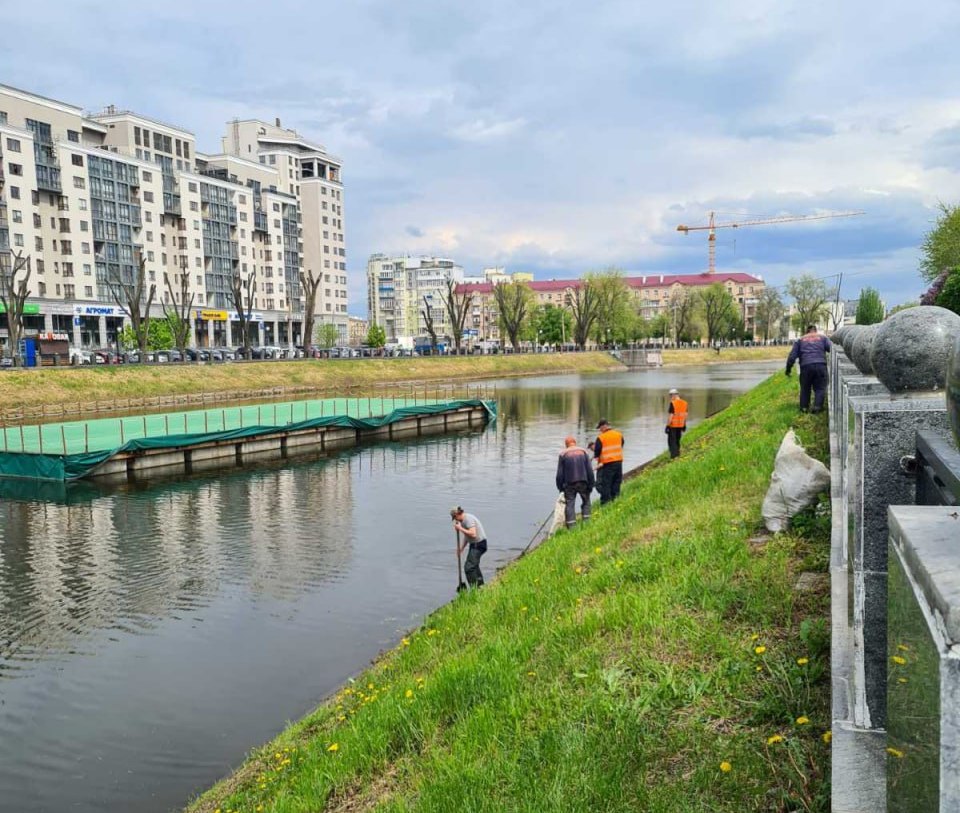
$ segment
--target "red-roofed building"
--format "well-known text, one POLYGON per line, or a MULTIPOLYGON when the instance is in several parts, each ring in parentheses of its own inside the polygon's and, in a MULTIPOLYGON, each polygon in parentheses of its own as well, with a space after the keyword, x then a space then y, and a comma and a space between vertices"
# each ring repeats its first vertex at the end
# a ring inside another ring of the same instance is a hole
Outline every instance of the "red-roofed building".
MULTIPOLYGON (((763 279, 744 273, 717 272, 713 274, 679 275, 653 274, 625 277, 624 281, 631 290, 636 308, 643 319, 652 319, 669 309, 672 298, 684 290, 694 290, 718 283, 725 286, 739 308, 748 330, 755 331, 755 309, 758 298, 765 285, 763 279)), ((457 292, 469 292, 474 295, 472 312, 467 325, 478 331, 478 339, 499 340, 498 316, 493 295, 494 283, 475 283, 458 285, 457 292)), ((582 283, 578 278, 555 280, 538 280, 527 283, 535 295, 538 305, 568 306, 571 291, 582 283)))

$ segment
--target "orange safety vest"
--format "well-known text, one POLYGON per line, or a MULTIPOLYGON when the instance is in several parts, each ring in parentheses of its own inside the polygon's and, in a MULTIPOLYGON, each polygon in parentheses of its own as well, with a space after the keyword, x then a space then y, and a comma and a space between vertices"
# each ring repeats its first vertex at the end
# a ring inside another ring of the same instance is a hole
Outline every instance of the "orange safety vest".
POLYGON ((622 449, 623 437, 621 433, 614 429, 609 429, 599 435, 598 439, 601 444, 601 452, 599 458, 599 465, 602 466, 608 463, 623 461, 623 453, 622 449))
POLYGON ((669 416, 668 426, 672 428, 681 428, 685 427, 688 409, 688 403, 677 396, 677 398, 672 399, 673 411, 669 416))

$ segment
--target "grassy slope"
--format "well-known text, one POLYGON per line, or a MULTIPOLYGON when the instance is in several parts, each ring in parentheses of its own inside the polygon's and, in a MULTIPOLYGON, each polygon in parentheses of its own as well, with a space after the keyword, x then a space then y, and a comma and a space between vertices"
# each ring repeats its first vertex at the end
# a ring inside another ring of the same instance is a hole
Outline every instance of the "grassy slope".
POLYGON ((124 398, 204 392, 235 392, 276 387, 310 387, 334 389, 404 381, 464 380, 534 373, 548 373, 573 370, 589 372, 624 368, 606 353, 578 353, 511 356, 453 357, 374 360, 297 361, 290 362, 199 365, 139 365, 9 371, 0 373, 0 410, 32 405, 86 402, 124 398))
POLYGON ((720 355, 711 349, 702 349, 664 350, 663 355, 664 366, 703 364, 741 362, 746 361, 782 360, 784 364, 791 348, 782 346, 760 346, 758 347, 736 347, 722 348, 720 355))
MULTIPOLYGON (((734 811, 827 810, 829 749, 822 739, 829 722, 826 596, 793 591, 799 569, 827 569, 825 523, 810 513, 802 524, 810 538, 787 534, 751 544, 760 522, 759 510, 780 439, 795 417, 795 385, 780 375, 761 385, 724 412, 687 433, 682 459, 655 466, 627 485, 619 501, 597 512, 591 526, 555 537, 505 571, 497 581, 438 610, 400 646, 314 713, 259 751, 234 775, 195 803, 191 811, 563 811, 734 811)), ((825 430, 819 417, 803 416, 798 434, 824 454, 825 430)))

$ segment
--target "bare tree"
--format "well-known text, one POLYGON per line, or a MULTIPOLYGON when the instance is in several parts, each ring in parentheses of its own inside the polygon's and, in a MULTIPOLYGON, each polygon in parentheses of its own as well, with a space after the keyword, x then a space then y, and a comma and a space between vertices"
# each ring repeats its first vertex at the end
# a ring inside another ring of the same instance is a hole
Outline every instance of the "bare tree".
POLYGON ((755 322, 764 342, 768 341, 773 328, 782 318, 785 312, 785 308, 781 296, 775 287, 764 287, 759 296, 755 311, 755 322))
POLYGON ((156 291, 155 283, 147 285, 146 258, 138 251, 137 269, 130 280, 123 278, 122 274, 115 273, 106 277, 106 283, 113 299, 130 320, 132 329, 139 351, 140 362, 145 362, 151 316, 150 311, 156 291))
POLYGON ((515 351, 519 351, 520 334, 531 310, 533 295, 531 290, 527 284, 519 281, 496 284, 493 289, 494 298, 498 311, 498 319, 500 328, 508 337, 515 351))
POLYGON ((461 346, 465 323, 471 307, 473 298, 472 293, 466 292, 460 294, 456 293, 456 283, 452 280, 446 280, 446 293, 444 297, 444 303, 450 325, 450 330, 458 356, 461 346))
POLYGON ((431 340, 431 351, 435 352, 438 345, 438 339, 433 314, 431 308, 431 303, 425 294, 423 298, 424 307, 421 311, 425 324, 426 328, 431 340))
POLYGON ((191 331, 190 314, 196 294, 189 292, 189 276, 184 269, 180 276, 180 284, 179 299, 175 294, 168 274, 164 271, 164 281, 172 304, 169 308, 166 302, 162 302, 163 311, 171 329, 175 347, 180 351, 182 360, 187 361, 186 350, 191 331))
POLYGON ((579 285, 574 284, 569 295, 569 306, 573 319, 573 334, 574 341, 578 348, 584 349, 598 315, 600 300, 596 286, 591 279, 583 279, 579 285))
POLYGON ((688 288, 680 286, 671 293, 669 301, 670 315, 672 322, 674 344, 678 345, 693 328, 697 309, 697 298, 688 288))
POLYGON ((249 343, 249 325, 252 320, 252 314, 254 298, 256 291, 256 283, 253 270, 244 278, 238 269, 233 274, 230 280, 230 290, 227 297, 237 312, 240 326, 241 341, 239 345, 242 357, 248 357, 250 348, 249 343))
POLYGON ((321 281, 321 274, 314 275, 312 269, 308 269, 305 275, 302 271, 299 276, 304 295, 305 305, 303 326, 301 338, 305 354, 310 356, 310 346, 313 341, 315 314, 315 309, 318 287, 321 281))
POLYGON ((17 252, 12 257, 9 271, 0 262, 0 299, 5 309, 8 331, 8 346, 14 365, 19 365, 18 349, 23 330, 23 317, 25 302, 31 293, 28 286, 32 270, 30 255, 24 258, 22 252, 17 252), (17 277, 24 268, 26 272, 22 278, 17 277))

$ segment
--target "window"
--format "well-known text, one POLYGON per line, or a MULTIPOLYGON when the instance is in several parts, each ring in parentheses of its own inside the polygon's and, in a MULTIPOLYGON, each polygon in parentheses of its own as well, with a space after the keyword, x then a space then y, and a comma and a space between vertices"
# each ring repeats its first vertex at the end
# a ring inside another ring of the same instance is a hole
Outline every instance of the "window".
POLYGON ((87 203, 86 199, 79 199, 78 202, 78 206, 79 210, 84 211, 88 210, 87 209, 87 203))
POLYGON ((81 252, 84 254, 91 254, 91 248, 90 243, 86 242, 81 242, 81 252))
POLYGON ((71 158, 72 165, 81 167, 84 165, 83 160, 83 155, 73 154, 72 153, 71 158))
POLYGON ((142 177, 144 182, 152 182, 152 172, 145 170, 142 173, 142 177))
POLYGON ((271 165, 275 165, 276 163, 276 156, 274 155, 270 155, 269 158, 269 164, 271 165))
POLYGON ((146 231, 145 236, 146 241, 151 242, 153 241, 153 232, 151 231, 146 231))
POLYGON ((6 143, 7 149, 12 152, 21 153, 21 148, 20 141, 16 139, 11 138, 7 138, 6 143))
POLYGON ((238 195, 238 201, 241 205, 246 203, 246 199, 245 195, 240 194, 242 195, 238 195))
POLYGON ((61 240, 61 255, 72 255, 72 242, 69 240, 61 240))
POLYGON ((10 163, 9 168, 11 175, 18 176, 22 176, 22 165, 10 163))
MULTIPOLYGON (((141 146, 141 130, 139 126, 134 126, 134 139, 137 146, 141 146)), ((140 152, 138 150, 138 155, 140 152)))
POLYGON ((201 242, 199 239, 195 239, 194 244, 195 242, 195 249, 199 250, 201 247, 201 242))
POLYGON ((15 246, 20 247, 24 247, 24 239, 22 234, 14 234, 14 242, 15 246))
POLYGON ((14 223, 22 223, 22 211, 18 210, 12 210, 12 219, 14 223))
POLYGON ((178 157, 182 157, 182 143, 180 139, 175 139, 176 154, 178 157))
POLYGON ((68 141, 75 143, 79 143, 80 139, 80 135, 79 132, 72 130, 67 130, 67 135, 68 141))
POLYGON ((89 230, 89 222, 84 220, 80 221, 80 230, 84 232, 90 231, 89 230))
POLYGON ((93 298, 93 286, 84 286, 84 294, 86 298, 91 299, 93 298))
POLYGON ((83 265, 83 269, 84 275, 88 276, 92 274, 92 268, 90 264, 85 264, 83 265))
POLYGON ((194 182, 189 182, 188 185, 188 191, 191 192, 195 193, 198 191, 197 184, 194 182))
POLYGON ((85 178, 78 176, 73 176, 73 184, 74 188, 81 189, 86 189, 85 178))
POLYGON ((43 240, 39 237, 35 237, 35 251, 43 251, 43 240))
POLYGON ((195 212, 199 210, 198 203, 197 201, 190 201, 190 210, 195 212))
POLYGON ((148 251, 147 253, 147 257, 148 261, 153 262, 155 258, 155 255, 153 251, 148 251))
POLYGON ((190 152, 189 143, 185 141, 183 144, 183 156, 186 160, 190 158, 190 152))
MULTIPOLYGON (((46 284, 43 282, 38 282, 38 292, 40 296, 46 296, 46 284)), ((38 263, 39 266, 39 260, 38 263)))
POLYGON ((143 196, 145 202, 150 202, 150 203, 154 202, 154 195, 152 191, 144 191, 143 196))
POLYGON ((75 296, 75 286, 72 284, 64 284, 64 297, 68 299, 73 299, 75 296))
POLYGON ((202 262, 200 257, 196 257, 195 260, 195 264, 198 268, 202 266, 202 262))
POLYGON ((273 203, 272 208, 273 212, 280 212, 280 205, 277 203, 273 203))
POLYGON ((239 218, 240 220, 245 222, 248 220, 247 216, 247 212, 241 211, 239 213, 239 218))

